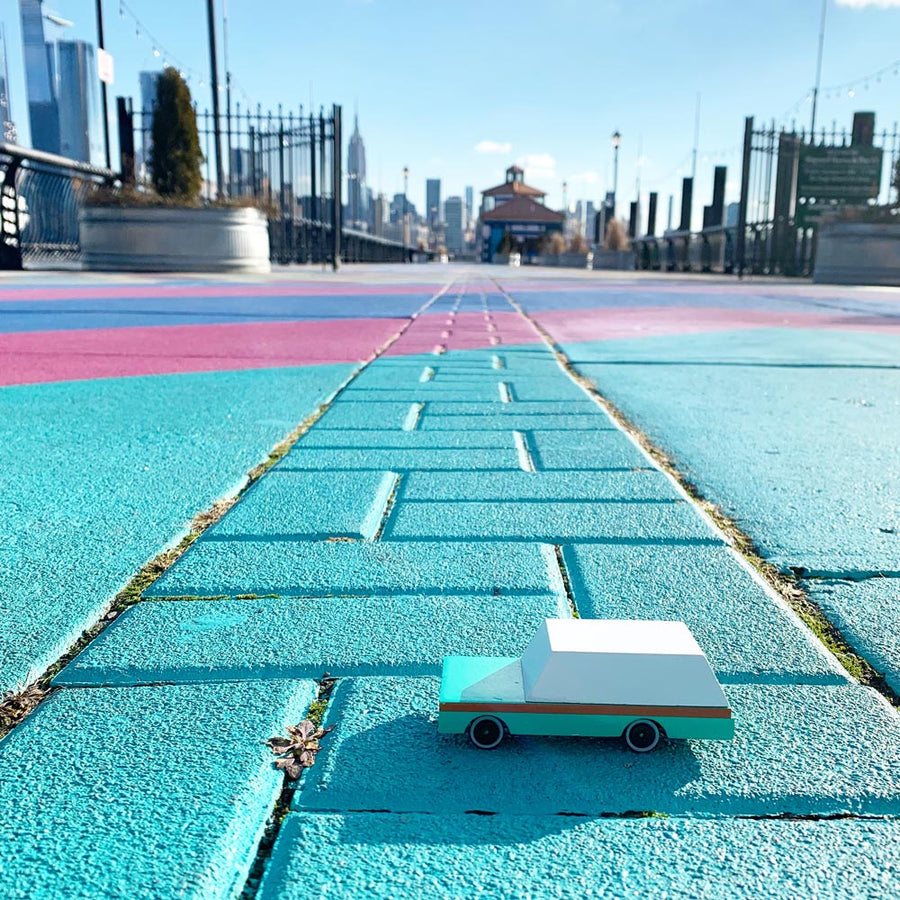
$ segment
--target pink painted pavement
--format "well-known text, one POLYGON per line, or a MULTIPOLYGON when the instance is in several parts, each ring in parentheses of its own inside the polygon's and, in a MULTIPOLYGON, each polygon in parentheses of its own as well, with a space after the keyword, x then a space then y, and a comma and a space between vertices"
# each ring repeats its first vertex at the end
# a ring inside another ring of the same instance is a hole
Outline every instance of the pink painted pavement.
POLYGON ((1 334, 0 339, 0 385, 198 372, 298 366, 363 361, 385 344, 406 323, 406 319, 356 319, 346 320, 103 329, 1 334))

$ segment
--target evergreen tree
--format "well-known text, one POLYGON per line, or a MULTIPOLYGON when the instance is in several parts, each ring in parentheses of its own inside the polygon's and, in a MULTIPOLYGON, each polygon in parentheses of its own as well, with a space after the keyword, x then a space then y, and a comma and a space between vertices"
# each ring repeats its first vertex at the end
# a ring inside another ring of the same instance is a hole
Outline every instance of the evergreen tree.
POLYGON ((200 144, 196 118, 189 89, 177 70, 168 66, 158 79, 152 129, 152 150, 150 162, 154 187, 160 195, 175 197, 191 202, 196 201, 202 185, 200 166, 203 160, 200 144))

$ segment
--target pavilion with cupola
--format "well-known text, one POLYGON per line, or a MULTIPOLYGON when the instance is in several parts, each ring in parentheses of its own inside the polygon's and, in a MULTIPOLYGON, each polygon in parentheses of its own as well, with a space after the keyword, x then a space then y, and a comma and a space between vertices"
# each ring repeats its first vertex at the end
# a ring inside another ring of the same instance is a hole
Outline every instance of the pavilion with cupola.
POLYGON ((501 250, 513 248, 525 257, 539 254, 546 239, 553 231, 562 232, 565 218, 563 214, 550 209, 544 205, 545 192, 524 183, 524 170, 514 164, 507 169, 505 183, 481 192, 483 198, 480 220, 481 258, 483 262, 491 262, 501 250))

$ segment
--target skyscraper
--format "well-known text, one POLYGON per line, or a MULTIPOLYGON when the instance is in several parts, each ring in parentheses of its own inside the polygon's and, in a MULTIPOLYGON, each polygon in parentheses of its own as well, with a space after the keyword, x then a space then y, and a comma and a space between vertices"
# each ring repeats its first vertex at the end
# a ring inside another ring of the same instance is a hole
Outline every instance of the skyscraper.
POLYGON ((474 191, 472 186, 466 186, 465 191, 466 217, 467 221, 466 227, 468 228, 475 218, 474 205, 474 191))
POLYGON ((11 144, 17 143, 17 134, 10 110, 8 67, 5 28, 0 23, 0 139, 11 144))
POLYGON ((448 251, 454 253, 461 253, 464 248, 465 210, 462 198, 458 196, 447 197, 445 204, 446 236, 446 246, 448 251))
POLYGON ((348 199, 349 227, 363 230, 367 227, 366 160, 364 143, 359 131, 357 114, 354 118, 354 131, 350 138, 348 149, 348 199))
POLYGON ((99 85, 94 47, 83 41, 58 41, 59 65, 59 94, 58 99, 59 121, 59 152, 66 157, 90 163, 100 163, 102 154, 99 85))
POLYGON ((32 148, 58 154, 60 148, 59 111, 54 87, 55 76, 53 45, 45 41, 43 23, 43 0, 20 0, 20 9, 23 39, 23 46, 32 148))
POLYGON ((441 220, 441 205, 440 201, 441 185, 440 179, 426 179, 426 209, 425 211, 428 227, 433 230, 441 220))

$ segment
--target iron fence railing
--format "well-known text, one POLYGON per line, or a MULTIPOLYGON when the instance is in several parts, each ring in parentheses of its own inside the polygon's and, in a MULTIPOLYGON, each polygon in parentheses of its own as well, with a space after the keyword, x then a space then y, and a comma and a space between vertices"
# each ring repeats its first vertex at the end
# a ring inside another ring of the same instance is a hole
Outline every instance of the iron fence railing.
MULTIPOLYGON (((745 120, 740 198, 736 223, 724 226, 724 194, 714 190, 714 203, 704 212, 704 223, 711 223, 699 231, 688 231, 692 179, 685 179, 682 228, 659 236, 650 234, 634 239, 638 268, 668 271, 687 271, 794 276, 811 276, 815 263, 818 227, 822 216, 847 205, 863 206, 895 200, 891 193, 891 178, 900 157, 900 129, 875 131, 872 114, 856 114, 853 130, 838 129, 836 124, 811 134, 799 129, 778 129, 774 122, 758 128, 751 116, 745 120), (817 156, 828 166, 827 156, 834 151, 834 158, 853 156, 855 151, 863 161, 863 170, 845 161, 842 169, 822 170, 834 181, 824 189, 836 188, 835 198, 843 190, 860 190, 856 200, 829 199, 824 202, 807 202, 800 191, 804 159, 817 156)), ((724 186, 724 168, 720 179, 724 186)))
POLYGON ((112 184, 116 177, 112 171, 92 166, 52 154, 2 143, 0 147, 0 220, 3 226, 0 241, 0 269, 38 268, 78 264, 80 257, 78 212, 90 185, 112 184))

